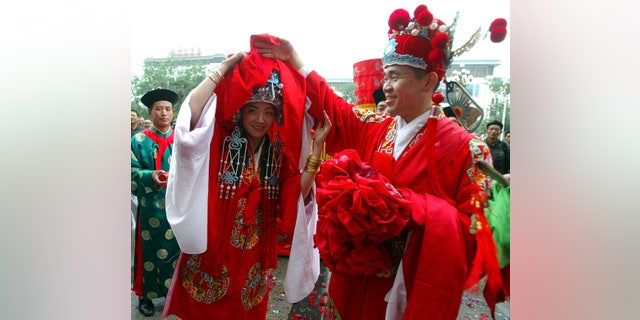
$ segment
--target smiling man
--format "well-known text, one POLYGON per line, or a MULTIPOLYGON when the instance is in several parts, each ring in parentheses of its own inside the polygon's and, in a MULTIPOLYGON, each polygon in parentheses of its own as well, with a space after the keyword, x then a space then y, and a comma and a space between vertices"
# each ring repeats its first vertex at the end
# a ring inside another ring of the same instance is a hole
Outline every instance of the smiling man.
POLYGON ((318 177, 318 227, 314 239, 323 260, 331 271, 324 319, 369 320, 410 319, 452 320, 457 318, 463 290, 474 284, 484 275, 489 275, 484 293, 489 306, 493 308, 502 286, 492 235, 484 213, 483 201, 487 196, 489 178, 477 165, 478 160, 487 160, 491 153, 483 141, 444 115, 439 105, 445 98, 436 92, 454 55, 451 49, 455 25, 451 28, 433 16, 423 4, 414 9, 414 18, 404 9, 396 9, 389 17, 389 42, 382 58, 384 84, 382 88, 387 106, 387 117, 360 110, 336 94, 323 77, 305 65, 289 41, 280 38, 277 42, 256 44, 263 56, 286 60, 306 77, 307 95, 311 103, 310 114, 326 113, 334 126, 326 141, 326 153, 340 160, 360 158, 364 165, 343 166, 350 169, 357 166, 367 169, 356 173, 354 180, 347 180, 339 161, 326 161, 318 177), (398 214, 384 219, 400 221, 392 228, 378 229, 366 221, 380 221, 379 212, 393 212, 398 214), (384 187, 361 197, 357 193, 378 183, 393 191, 391 197, 384 194, 384 187), (336 190, 352 196, 338 199, 323 196, 336 190), (409 210, 396 205, 402 201, 410 202, 409 210))

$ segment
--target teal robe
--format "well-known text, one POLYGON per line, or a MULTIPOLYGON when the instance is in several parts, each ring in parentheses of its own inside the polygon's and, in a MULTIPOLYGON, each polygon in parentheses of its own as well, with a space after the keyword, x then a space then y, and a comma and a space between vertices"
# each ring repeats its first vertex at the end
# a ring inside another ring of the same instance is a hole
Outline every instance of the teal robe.
POLYGON ((143 295, 150 299, 165 297, 168 291, 179 254, 179 247, 166 217, 165 204, 166 189, 157 187, 152 180, 152 171, 161 169, 169 172, 171 155, 173 147, 173 133, 171 129, 165 134, 152 127, 136 134, 131 139, 131 192, 138 197, 137 221, 135 233, 136 237, 134 265, 134 278, 133 289, 138 296, 143 295))

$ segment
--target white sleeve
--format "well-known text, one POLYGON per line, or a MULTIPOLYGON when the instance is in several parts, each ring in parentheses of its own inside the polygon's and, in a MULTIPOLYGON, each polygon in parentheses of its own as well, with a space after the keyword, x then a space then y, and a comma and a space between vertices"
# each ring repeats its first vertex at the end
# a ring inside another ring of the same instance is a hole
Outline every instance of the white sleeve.
MULTIPOLYGON (((320 272, 320 259, 318 249, 314 247, 313 236, 315 232, 318 217, 317 214, 317 204, 315 200, 315 185, 310 189, 312 201, 305 205, 302 195, 298 195, 297 212, 297 216, 287 268, 284 283, 285 294, 288 302, 293 303, 300 301, 311 293, 314 288, 320 272)), ((302 127, 302 142, 300 160, 298 164, 301 172, 306 164, 306 158, 310 152, 310 148, 311 140, 310 131, 313 125, 313 118, 306 112, 302 127)), ((310 101, 307 97, 306 106, 307 111, 310 106, 310 101)))
POLYGON ((182 252, 190 254, 203 253, 207 248, 207 223, 210 146, 214 129, 217 96, 213 94, 204 107, 203 112, 195 128, 190 131, 191 111, 189 105, 191 96, 191 92, 183 103, 176 121, 174 136, 174 147, 172 156, 166 195, 166 215, 182 252))
MULTIPOLYGON (((407 303, 407 294, 406 285, 403 272, 403 261, 401 258, 394 280, 392 287, 386 295, 384 299, 387 303, 385 318, 389 320, 398 319, 402 318, 406 309, 407 303)), ((410 232, 405 243, 409 243, 410 237, 411 239, 412 232, 410 232)))
POLYGON ((309 67, 305 65, 298 69, 298 72, 306 78, 306 77, 314 70, 309 67))

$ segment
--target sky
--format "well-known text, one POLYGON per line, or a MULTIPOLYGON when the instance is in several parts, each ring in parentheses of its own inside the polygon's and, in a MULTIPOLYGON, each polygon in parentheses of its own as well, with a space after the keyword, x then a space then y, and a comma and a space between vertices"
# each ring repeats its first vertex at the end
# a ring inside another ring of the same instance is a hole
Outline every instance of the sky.
MULTIPOLYGON (((413 16, 414 8, 424 3, 435 16, 447 24, 452 23, 457 10, 460 14, 452 48, 456 49, 468 40, 478 27, 482 28, 483 36, 491 22, 496 18, 505 18, 510 23, 510 0, 441 0, 428 2, 403 0, 397 1, 330 0, 322 1, 211 1, 207 2, 187 0, 176 6, 174 2, 168 6, 158 2, 134 3, 131 27, 131 68, 133 74, 140 74, 144 58, 166 58, 171 51, 186 50, 200 51, 203 56, 221 53, 228 54, 249 49, 249 37, 253 34, 267 33, 290 40, 305 63, 327 78, 352 78, 352 65, 359 61, 380 57, 387 43, 388 20, 390 13, 399 8, 405 9, 413 16)), ((499 59, 503 64, 494 70, 498 76, 509 77, 509 34, 506 40, 498 44, 491 42, 488 37, 479 41, 473 49, 462 55, 457 59, 499 59)))

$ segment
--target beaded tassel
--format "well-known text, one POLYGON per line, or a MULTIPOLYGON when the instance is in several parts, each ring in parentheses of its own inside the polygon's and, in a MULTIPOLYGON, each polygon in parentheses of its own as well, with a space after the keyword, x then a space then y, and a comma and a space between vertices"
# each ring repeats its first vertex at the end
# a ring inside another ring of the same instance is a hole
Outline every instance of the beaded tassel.
POLYGON ((265 170, 265 186, 267 189, 267 199, 277 199, 279 196, 279 180, 281 169, 282 156, 283 156, 282 150, 283 144, 280 138, 279 132, 278 134, 277 132, 275 141, 271 144, 268 151, 267 164, 265 170))
POLYGON ((219 198, 229 199, 235 197, 236 190, 239 188, 242 182, 242 177, 247 151, 247 139, 242 137, 238 126, 237 125, 230 136, 225 137, 222 150, 218 174, 219 192, 219 198))

